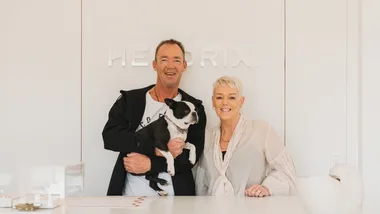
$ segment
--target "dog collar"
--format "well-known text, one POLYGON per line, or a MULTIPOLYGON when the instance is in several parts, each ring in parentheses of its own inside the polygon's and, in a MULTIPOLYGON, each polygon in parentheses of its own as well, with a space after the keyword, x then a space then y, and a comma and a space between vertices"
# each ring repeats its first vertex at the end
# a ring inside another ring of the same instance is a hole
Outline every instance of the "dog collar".
POLYGON ((165 119, 169 121, 170 122, 175 125, 178 131, 183 134, 188 132, 188 129, 183 129, 181 128, 177 125, 166 115, 165 114, 165 119))

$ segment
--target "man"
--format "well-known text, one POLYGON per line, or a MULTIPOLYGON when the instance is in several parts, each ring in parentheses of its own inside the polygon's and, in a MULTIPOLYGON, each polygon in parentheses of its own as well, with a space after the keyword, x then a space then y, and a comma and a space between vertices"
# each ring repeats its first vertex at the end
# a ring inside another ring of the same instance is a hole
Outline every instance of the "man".
POLYGON ((185 59, 185 51, 183 45, 175 40, 171 39, 163 41, 156 47, 155 58, 152 63, 154 69, 157 73, 157 83, 144 88, 127 91, 121 91, 121 95, 112 107, 109 113, 109 118, 104 128, 103 132, 104 148, 110 150, 120 152, 119 156, 116 161, 110 182, 107 195, 146 196, 157 196, 157 192, 149 187, 149 181, 145 179, 145 175, 151 173, 159 173, 159 177, 169 181, 169 186, 158 186, 170 194, 168 195, 195 195, 195 185, 191 170, 193 166, 189 160, 189 149, 182 150, 185 143, 178 139, 171 139, 168 143, 169 151, 174 156, 175 174, 172 178, 167 172, 167 168, 166 159, 156 149, 156 156, 147 156, 135 152, 140 139, 135 133, 163 115, 168 107, 164 102, 164 98, 171 98, 178 101, 181 100, 189 101, 200 106, 198 112, 199 120, 197 124, 190 126, 186 142, 192 143, 196 148, 196 163, 204 150, 204 138, 206 122, 206 117, 202 103, 179 88, 179 84, 183 73, 187 67, 187 63, 185 59))

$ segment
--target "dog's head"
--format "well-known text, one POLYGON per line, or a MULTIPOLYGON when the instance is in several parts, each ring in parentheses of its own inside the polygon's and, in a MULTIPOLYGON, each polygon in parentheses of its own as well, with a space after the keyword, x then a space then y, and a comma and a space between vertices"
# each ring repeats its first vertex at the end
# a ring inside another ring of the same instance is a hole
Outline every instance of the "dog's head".
POLYGON ((166 113, 167 117, 174 123, 179 127, 183 129, 187 129, 189 126, 198 122, 198 106, 197 106, 190 102, 186 101, 178 101, 178 102, 172 99, 165 99, 165 103, 169 106, 169 108, 166 113))

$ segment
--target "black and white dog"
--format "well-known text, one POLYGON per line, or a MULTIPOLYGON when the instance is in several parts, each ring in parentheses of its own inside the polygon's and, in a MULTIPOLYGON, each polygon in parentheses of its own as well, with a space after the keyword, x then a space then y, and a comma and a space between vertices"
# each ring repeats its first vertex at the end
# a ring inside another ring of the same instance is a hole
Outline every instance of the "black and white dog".
MULTIPOLYGON (((167 171, 171 176, 175 175, 174 159, 172 155, 169 151, 167 143, 168 143, 170 139, 178 138, 182 139, 185 143, 184 149, 189 149, 189 161, 194 165, 196 158, 196 149, 194 145, 186 141, 189 126, 198 122, 197 106, 190 102, 186 101, 176 101, 172 99, 165 99, 165 103, 169 107, 164 116, 163 116, 137 132, 139 139, 144 139, 138 144, 139 150, 151 151, 149 155, 154 155, 156 147, 166 159, 167 163, 167 171), (153 145, 147 142, 154 142, 153 145)), ((158 192, 158 194, 163 196, 168 194, 157 186, 159 182, 162 185, 167 185, 167 181, 158 177, 158 173, 156 174, 152 174, 146 175, 146 179, 149 180, 149 184, 151 188, 158 192)))

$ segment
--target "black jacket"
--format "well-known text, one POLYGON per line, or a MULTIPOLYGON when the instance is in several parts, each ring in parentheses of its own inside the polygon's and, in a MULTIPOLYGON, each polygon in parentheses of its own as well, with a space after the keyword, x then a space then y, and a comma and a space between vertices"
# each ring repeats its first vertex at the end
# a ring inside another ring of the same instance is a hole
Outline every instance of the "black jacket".
MULTIPOLYGON (((123 159, 128 153, 137 151, 137 143, 140 139, 135 132, 142 119, 144 113, 146 102, 146 93, 155 85, 151 85, 144 88, 127 91, 120 91, 121 94, 110 110, 109 117, 102 134, 105 149, 115 151, 120 153, 116 161, 110 181, 107 195, 122 195, 125 183, 126 173, 123 163, 123 159)), ((191 170, 193 166, 189 161, 189 150, 184 149, 181 155, 177 156, 174 161, 176 174, 172 178, 174 191, 175 195, 195 195, 195 184, 191 170)), ((203 152, 206 121, 206 117, 203 104, 200 104, 198 111, 199 120, 197 124, 190 126, 187 139, 186 141, 192 143, 196 148, 196 163, 203 152)), ((151 169, 147 173, 167 172, 167 167, 166 158, 158 156, 150 156, 151 164, 151 169)), ((198 100, 179 89, 179 92, 182 96, 182 100, 188 101, 194 103, 202 103, 202 101, 198 100)))

